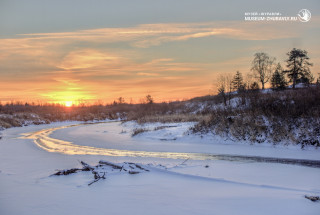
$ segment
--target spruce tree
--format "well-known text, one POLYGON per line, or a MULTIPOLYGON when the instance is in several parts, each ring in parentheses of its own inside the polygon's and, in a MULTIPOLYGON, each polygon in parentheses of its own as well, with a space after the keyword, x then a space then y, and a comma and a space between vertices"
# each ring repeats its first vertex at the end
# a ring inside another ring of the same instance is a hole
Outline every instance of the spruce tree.
POLYGON ((284 75, 283 70, 279 62, 275 70, 275 71, 272 76, 271 80, 272 88, 276 90, 281 90, 285 89, 286 85, 287 85, 284 75))
POLYGON ((244 84, 243 83, 243 79, 242 74, 238 71, 237 71, 232 81, 232 85, 233 89, 238 91, 243 88, 244 84))

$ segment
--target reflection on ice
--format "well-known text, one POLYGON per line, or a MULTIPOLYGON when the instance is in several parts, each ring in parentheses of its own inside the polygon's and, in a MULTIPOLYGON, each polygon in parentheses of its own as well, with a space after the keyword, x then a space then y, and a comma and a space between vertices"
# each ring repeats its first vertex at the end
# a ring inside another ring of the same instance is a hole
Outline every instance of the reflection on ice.
POLYGON ((49 152, 53 152, 74 155, 94 155, 117 156, 140 157, 170 158, 173 159, 180 159, 203 160, 220 160, 248 162, 264 162, 275 163, 290 164, 306 166, 315 167, 320 168, 320 161, 316 160, 291 159, 285 158, 260 157, 256 156, 225 155, 219 154, 197 153, 189 153, 167 152, 134 151, 113 149, 100 148, 94 147, 77 145, 71 142, 61 140, 50 137, 50 134, 54 131, 74 126, 84 125, 79 123, 78 125, 64 126, 53 128, 44 129, 33 133, 25 134, 23 138, 33 139, 35 144, 39 147, 49 152))
POLYGON ((143 157, 171 158, 176 159, 186 159, 188 158, 198 160, 203 160, 203 154, 191 153, 185 153, 163 152, 155 152, 137 151, 119 150, 113 149, 99 148, 87 146, 82 146, 74 144, 71 142, 61 140, 49 137, 53 131, 66 128, 71 126, 61 126, 63 127, 51 128, 42 130, 29 134, 25 134, 24 138, 33 139, 36 145, 45 150, 50 152, 54 152, 73 155, 95 155, 118 156, 143 157))

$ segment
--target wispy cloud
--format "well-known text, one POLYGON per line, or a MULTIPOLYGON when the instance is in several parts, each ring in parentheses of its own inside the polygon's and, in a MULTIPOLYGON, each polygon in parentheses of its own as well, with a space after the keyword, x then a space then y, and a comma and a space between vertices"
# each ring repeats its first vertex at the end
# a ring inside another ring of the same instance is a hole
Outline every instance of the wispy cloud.
POLYGON ((70 32, 48 33, 23 34, 19 35, 30 40, 62 40, 70 42, 75 40, 78 41, 85 41, 110 43, 121 42, 129 42, 132 46, 144 48, 161 44, 165 42, 178 41, 182 41, 195 38, 200 38, 214 36, 223 37, 241 40, 265 40, 294 37, 298 35, 299 31, 294 28, 290 29, 290 25, 296 25, 289 23, 280 23, 275 25, 274 23, 265 23, 262 25, 258 22, 229 21, 222 21, 218 22, 194 23, 176 23, 144 24, 133 27, 121 28, 105 28, 85 30, 70 32), (282 30, 283 26, 286 26, 286 31, 282 30))
POLYGON ((82 50, 73 51, 69 53, 64 57, 62 61, 58 66, 59 68, 67 70, 78 69, 84 69, 104 66, 107 65, 114 64, 118 63, 119 59, 117 56, 106 53, 100 52, 96 50, 90 49, 80 49, 82 50))
POLYGON ((137 74, 137 75, 142 76, 159 76, 159 74, 157 73, 148 73, 144 72, 140 72, 138 73, 137 74))
MULTIPOLYGON (((18 98, 24 85, 29 89, 24 91, 26 96, 38 99, 42 98, 50 101, 60 99, 80 99, 85 98, 89 100, 100 98, 110 100, 120 96, 128 96, 136 99, 147 93, 153 93, 160 98, 166 97, 170 99, 195 96, 207 93, 211 86, 215 73, 232 72, 236 70, 247 71, 252 55, 243 56, 239 53, 230 59, 223 59, 218 62, 200 61, 186 61, 174 59, 169 53, 175 49, 169 49, 159 54, 156 49, 167 43, 182 43, 189 40, 201 41, 201 38, 226 38, 225 46, 230 47, 228 43, 231 39, 239 44, 244 40, 254 41, 302 37, 309 25, 298 25, 294 23, 267 23, 236 21, 218 21, 216 22, 192 23, 172 23, 146 24, 123 28, 104 28, 74 31, 70 32, 22 34, 12 38, 0 39, 0 71, 1 75, 0 90, 6 93, 5 99, 18 98), (38 87, 34 88, 35 79, 38 87)), ((226 53, 222 50, 217 50, 218 54, 232 55, 235 53, 226 53)), ((204 58, 211 50, 204 49, 202 54, 204 58)), ((199 53, 186 50, 192 56, 199 53)), ((179 55, 185 56, 183 48, 179 55)), ((320 23, 319 19, 313 19, 313 22, 320 23)), ((253 52, 258 48, 254 48, 249 52, 253 52)))

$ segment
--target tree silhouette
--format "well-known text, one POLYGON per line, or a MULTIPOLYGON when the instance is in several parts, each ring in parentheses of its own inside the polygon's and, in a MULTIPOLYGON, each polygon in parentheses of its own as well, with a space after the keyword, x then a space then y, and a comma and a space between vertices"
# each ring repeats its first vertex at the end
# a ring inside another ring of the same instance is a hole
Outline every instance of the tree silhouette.
POLYGON ((255 53, 254 58, 252 62, 252 66, 251 70, 255 73, 255 77, 258 79, 262 86, 262 89, 266 88, 265 87, 265 83, 267 83, 271 77, 272 72, 272 68, 274 64, 275 58, 269 56, 268 54, 262 52, 260 53, 255 53))
POLYGON ((244 87, 242 74, 238 71, 237 71, 232 81, 232 83, 233 89, 238 91, 244 87))
POLYGON ((250 86, 250 90, 256 91, 259 90, 259 84, 257 82, 253 82, 250 86))
POLYGON ((232 77, 231 79, 230 75, 220 75, 218 79, 218 95, 219 95, 223 98, 225 106, 226 104, 227 106, 227 101, 228 99, 230 104, 230 101, 231 97, 232 85, 232 77))
POLYGON ((224 102, 224 105, 226 105, 227 99, 226 92, 227 94, 226 80, 225 76, 223 76, 221 75, 218 80, 218 95, 222 97, 224 102))
POLYGON ((281 63, 278 63, 274 73, 273 74, 271 80, 272 88, 277 90, 281 90, 285 89, 287 83, 286 82, 284 75, 283 70, 280 64, 281 63))
POLYGON ((123 97, 119 97, 118 100, 118 104, 124 104, 125 102, 124 98, 123 97))
POLYGON ((146 98, 147 105, 148 104, 153 104, 154 101, 151 95, 147 95, 146 98))
POLYGON ((310 68, 313 64, 309 62, 308 52, 304 50, 294 48, 289 52, 287 53, 288 57, 287 61, 286 59, 288 70, 284 71, 286 72, 290 80, 293 84, 294 89, 296 84, 299 79, 304 81, 302 82, 305 82, 310 83, 313 79, 313 77, 311 73, 310 68))

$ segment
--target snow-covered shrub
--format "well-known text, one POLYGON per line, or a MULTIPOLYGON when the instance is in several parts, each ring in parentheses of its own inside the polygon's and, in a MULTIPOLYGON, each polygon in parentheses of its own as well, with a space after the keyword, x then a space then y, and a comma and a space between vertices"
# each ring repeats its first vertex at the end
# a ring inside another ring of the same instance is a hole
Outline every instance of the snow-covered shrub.
POLYGON ((299 144, 303 147, 309 145, 320 146, 320 88, 305 88, 307 89, 289 90, 281 92, 264 94, 248 94, 246 99, 250 101, 245 108, 234 106, 229 106, 212 109, 210 118, 206 121, 201 121, 191 129, 195 133, 204 133, 211 132, 215 134, 235 140, 248 140, 254 143, 270 142, 276 144, 281 142, 285 144, 291 143, 295 144, 299 144))
POLYGON ((137 135, 141 133, 149 131, 148 129, 142 128, 136 128, 135 130, 134 128, 132 135, 131 134, 132 137, 137 135))

